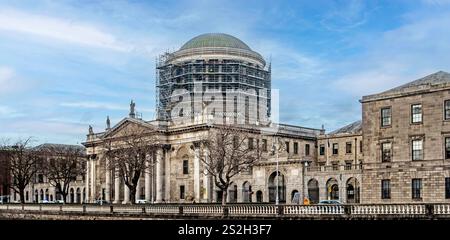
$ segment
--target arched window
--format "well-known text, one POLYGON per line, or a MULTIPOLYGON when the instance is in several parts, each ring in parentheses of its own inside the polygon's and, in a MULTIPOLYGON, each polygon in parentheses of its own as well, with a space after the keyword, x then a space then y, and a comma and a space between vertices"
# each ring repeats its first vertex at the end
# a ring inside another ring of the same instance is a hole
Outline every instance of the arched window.
POLYGON ((359 182, 356 178, 352 177, 347 180, 346 188, 347 187, 346 191, 347 195, 347 203, 359 203, 360 201, 360 192, 359 194, 360 189, 359 182))
POLYGON ((269 202, 276 202, 277 191, 278 193, 278 198, 280 203, 285 203, 286 201, 286 191, 285 180, 284 175, 279 172, 277 176, 277 172, 274 172, 270 175, 269 180, 269 185, 268 183, 269 189, 269 202))
POLYGON ((259 203, 263 202, 263 195, 262 191, 258 190, 260 191, 257 191, 256 196, 256 201, 259 203))
POLYGON ((252 200, 252 192, 250 183, 246 181, 243 185, 242 190, 242 201, 245 202, 251 202, 252 200))
POLYGON ((81 197, 81 193, 80 188, 77 188, 76 193, 77 197, 75 198, 77 199, 76 203, 80 203, 82 201, 81 197))
POLYGON ((310 201, 310 203, 314 204, 319 202, 319 185, 317 180, 315 179, 310 179, 308 183, 308 197, 310 201))
POLYGON ((229 202, 232 203, 236 203, 237 201, 237 186, 236 184, 232 184, 232 185, 229 190, 228 192, 229 196, 229 202))
POLYGON ((74 189, 72 187, 70 190, 70 203, 74 203, 75 201, 74 189))
POLYGON ((331 178, 327 181, 327 192, 328 200, 339 200, 339 188, 337 179, 331 178))

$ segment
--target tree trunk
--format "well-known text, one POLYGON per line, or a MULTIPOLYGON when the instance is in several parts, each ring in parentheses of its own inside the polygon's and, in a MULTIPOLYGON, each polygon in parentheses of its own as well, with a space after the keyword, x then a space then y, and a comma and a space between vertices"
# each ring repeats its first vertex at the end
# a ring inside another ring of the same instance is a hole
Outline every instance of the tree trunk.
POLYGON ((131 204, 135 204, 136 202, 136 186, 134 186, 130 188, 130 200, 131 204))
POLYGON ((226 205, 227 201, 227 190, 222 190, 222 205, 226 205))
POLYGON ((21 188, 19 192, 20 198, 21 203, 25 203, 25 201, 24 188, 21 188))
POLYGON ((69 194, 62 192, 61 193, 61 194, 63 198, 63 202, 66 203, 68 202, 66 202, 67 200, 67 195, 69 194))

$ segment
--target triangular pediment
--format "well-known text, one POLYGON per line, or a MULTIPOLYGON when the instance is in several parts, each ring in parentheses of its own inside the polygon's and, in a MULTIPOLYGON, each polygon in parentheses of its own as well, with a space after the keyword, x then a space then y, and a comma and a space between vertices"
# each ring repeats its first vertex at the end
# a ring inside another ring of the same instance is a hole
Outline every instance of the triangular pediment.
POLYGON ((144 121, 139 119, 129 118, 125 118, 122 120, 109 130, 101 137, 104 138, 114 138, 121 137, 129 135, 133 133, 145 133, 150 132, 157 131, 157 127, 154 126, 144 121))

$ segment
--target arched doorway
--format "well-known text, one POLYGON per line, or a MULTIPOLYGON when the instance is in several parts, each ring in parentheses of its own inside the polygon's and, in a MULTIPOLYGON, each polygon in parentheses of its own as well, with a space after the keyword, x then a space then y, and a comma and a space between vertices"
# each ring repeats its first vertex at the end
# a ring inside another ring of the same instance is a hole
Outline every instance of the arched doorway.
POLYGON ((298 204, 299 202, 299 198, 297 197, 296 199, 296 194, 298 194, 298 190, 293 190, 291 193, 291 203, 292 203, 298 204))
POLYGON ((49 191, 50 190, 46 189, 45 194, 45 200, 47 200, 48 202, 49 198, 49 191))
POLYGON ((81 193, 80 188, 77 188, 76 193, 77 198, 76 196, 77 202, 75 203, 80 203, 82 201, 81 197, 81 193))
POLYGON ((35 203, 39 202, 39 193, 37 189, 35 191, 35 197, 33 202, 35 202, 35 203))
POLYGON ((222 203, 223 195, 223 191, 221 190, 217 190, 216 193, 217 198, 216 196, 216 202, 218 203, 222 203))
POLYGON ((41 203, 44 199, 44 192, 42 188, 40 191, 40 201, 41 203))
POLYGON ((245 182, 243 185, 242 192, 242 201, 245 202, 251 202, 252 200, 252 195, 251 197, 252 193, 251 186, 249 182, 245 182))
POLYGON ((339 188, 337 179, 331 178, 327 181, 327 196, 328 200, 339 200, 339 188))
POLYGON ((74 203, 75 199, 73 198, 75 197, 74 193, 74 189, 72 187, 70 190, 70 203, 74 203))
POLYGON ((273 172, 270 176, 269 178, 269 182, 268 186, 269 190, 269 202, 276 202, 277 190, 277 182, 278 184, 278 194, 279 202, 281 203, 285 203, 286 201, 286 189, 284 175, 279 172, 277 176, 277 172, 273 172))
POLYGON ((346 184, 347 190, 346 188, 347 198, 347 203, 359 203, 360 201, 360 190, 359 181, 355 178, 353 177, 348 179, 346 184))
POLYGON ((319 185, 317 180, 315 179, 310 179, 308 183, 308 197, 310 201, 311 204, 314 204, 319 202, 319 185))
POLYGON ((258 190, 260 191, 257 191, 256 196, 256 201, 259 203, 263 202, 263 195, 262 191, 258 190))
POLYGON ((237 190, 237 186, 236 184, 232 184, 229 190, 228 191, 229 196, 228 196, 230 204, 231 203, 236 203, 237 201, 237 194, 238 194, 237 190))

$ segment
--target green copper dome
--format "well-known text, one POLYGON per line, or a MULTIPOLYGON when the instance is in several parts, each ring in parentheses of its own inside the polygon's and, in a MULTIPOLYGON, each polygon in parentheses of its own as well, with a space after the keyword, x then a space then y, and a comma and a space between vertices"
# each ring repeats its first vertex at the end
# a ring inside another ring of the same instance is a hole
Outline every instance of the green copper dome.
POLYGON ((210 47, 222 47, 235 48, 247 50, 251 51, 248 45, 239 39, 233 36, 227 34, 221 33, 206 33, 208 34, 203 34, 193 38, 184 44, 179 50, 183 50, 195 48, 210 47))

